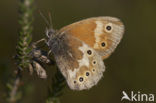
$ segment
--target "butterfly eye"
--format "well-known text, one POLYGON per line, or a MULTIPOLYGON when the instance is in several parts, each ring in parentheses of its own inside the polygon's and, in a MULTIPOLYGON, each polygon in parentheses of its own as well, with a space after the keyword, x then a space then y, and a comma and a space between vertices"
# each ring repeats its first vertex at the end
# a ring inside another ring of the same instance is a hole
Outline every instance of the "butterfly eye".
POLYGON ((87 50, 88 55, 91 55, 92 53, 92 51, 91 50, 87 50))
POLYGON ((52 29, 49 30, 48 31, 47 29, 46 34, 48 38, 56 32, 52 29))
POLYGON ((91 74, 88 72, 86 72, 86 76, 89 76, 91 74))
POLYGON ((81 83, 83 81, 83 77, 80 77, 79 80, 81 83))
POLYGON ((110 23, 106 25, 105 28, 106 33, 107 32, 111 32, 112 30, 112 24, 110 23))

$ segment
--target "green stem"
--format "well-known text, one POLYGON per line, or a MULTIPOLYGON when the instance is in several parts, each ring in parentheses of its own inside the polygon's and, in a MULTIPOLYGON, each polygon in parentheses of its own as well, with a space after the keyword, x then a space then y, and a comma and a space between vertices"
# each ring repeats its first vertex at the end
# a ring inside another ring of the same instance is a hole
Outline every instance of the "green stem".
POLYGON ((20 1, 19 8, 19 22, 20 26, 19 35, 19 40, 18 42, 16 52, 17 50, 17 56, 18 66, 20 69, 27 68, 28 68, 29 62, 30 64, 30 59, 29 54, 31 51, 30 46, 29 48, 32 38, 32 30, 33 14, 32 16, 33 10, 33 0, 20 0, 19 3, 20 1))
POLYGON ((18 21, 20 25, 20 28, 18 34, 19 34, 19 38, 17 44, 16 52, 17 52, 16 56, 17 64, 17 69, 16 80, 15 78, 14 83, 12 87, 10 92, 9 103, 16 103, 19 98, 18 99, 17 93, 18 95, 18 90, 21 78, 21 70, 25 69, 26 67, 27 69, 30 63, 30 59, 29 55, 31 51, 30 46, 30 45, 32 38, 32 32, 33 14, 32 16, 33 12, 33 0, 19 0, 19 21, 18 21))

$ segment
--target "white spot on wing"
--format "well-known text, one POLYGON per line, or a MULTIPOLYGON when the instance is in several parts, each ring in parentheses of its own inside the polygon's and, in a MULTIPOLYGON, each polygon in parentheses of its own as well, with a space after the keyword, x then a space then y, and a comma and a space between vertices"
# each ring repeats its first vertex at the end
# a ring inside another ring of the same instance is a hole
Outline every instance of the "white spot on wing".
POLYGON ((76 77, 76 73, 80 70, 78 68, 74 68, 74 71, 70 70, 68 70, 68 71, 70 78, 75 78, 76 77))
POLYGON ((80 47, 79 46, 79 50, 83 53, 83 56, 81 60, 78 60, 79 66, 78 68, 74 68, 74 71, 70 70, 68 70, 68 71, 70 78, 75 78, 76 77, 76 73, 79 72, 79 71, 82 66, 86 66, 89 67, 89 59, 86 52, 89 48, 86 44, 82 43, 84 44, 80 47))
POLYGON ((79 68, 80 67, 84 65, 88 67, 89 67, 89 59, 86 52, 87 51, 89 47, 85 44, 83 42, 83 44, 80 48, 79 46, 79 50, 81 50, 83 54, 83 56, 81 60, 78 60, 79 64, 79 68))
POLYGON ((94 44, 94 48, 97 48, 98 46, 97 42, 100 42, 100 37, 99 37, 102 33, 103 35, 103 23, 100 21, 96 21, 96 29, 94 30, 95 42, 97 43, 94 44))

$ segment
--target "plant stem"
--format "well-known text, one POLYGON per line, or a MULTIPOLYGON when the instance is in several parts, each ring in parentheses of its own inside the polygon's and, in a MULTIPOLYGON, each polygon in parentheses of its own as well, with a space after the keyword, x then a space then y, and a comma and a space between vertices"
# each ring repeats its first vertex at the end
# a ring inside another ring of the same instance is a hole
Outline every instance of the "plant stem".
POLYGON ((17 63, 16 61, 17 66, 17 70, 16 79, 15 78, 14 83, 12 87, 10 92, 9 103, 16 103, 18 99, 21 99, 16 95, 18 94, 18 90, 21 79, 22 74, 21 73, 22 70, 26 68, 30 65, 30 59, 29 55, 31 51, 30 46, 30 45, 32 38, 32 29, 33 17, 32 13, 33 15, 33 0, 19 0, 19 10, 18 8, 19 14, 19 21, 18 21, 20 25, 20 28, 18 34, 19 34, 19 38, 17 44, 16 53, 17 51, 16 57, 17 63))
POLYGON ((20 84, 20 69, 17 74, 17 76, 14 82, 14 84, 12 90, 10 94, 9 102, 11 103, 15 103, 16 101, 16 96, 19 84, 20 84))

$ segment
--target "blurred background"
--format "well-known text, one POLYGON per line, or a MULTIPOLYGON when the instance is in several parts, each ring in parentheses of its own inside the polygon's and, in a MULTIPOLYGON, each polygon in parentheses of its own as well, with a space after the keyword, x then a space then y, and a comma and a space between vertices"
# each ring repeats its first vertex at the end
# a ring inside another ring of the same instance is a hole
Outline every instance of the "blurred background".
MULTIPOLYGON (((106 72, 104 72, 104 77, 98 84, 98 85, 89 90, 83 91, 72 91, 66 86, 64 90, 63 89, 64 94, 60 97, 61 103, 121 103, 122 91, 126 91, 129 95, 131 91, 137 92, 139 91, 142 93, 152 93, 156 95, 156 43, 156 0, 35 0, 34 6, 36 10, 34 14, 34 21, 33 42, 46 36, 44 34, 46 26, 44 21, 39 14, 38 10, 42 11, 46 15, 48 15, 49 10, 52 14, 52 19, 53 25, 55 29, 59 29, 64 26, 85 18, 100 16, 111 16, 120 18, 123 22, 125 26, 125 33, 123 38, 121 42, 116 50, 108 59, 104 61, 106 66, 106 72)), ((16 68, 14 64, 14 60, 12 58, 15 53, 15 49, 18 37, 18 30, 19 26, 17 20, 18 22, 18 0, 1 0, 0 3, 0 103, 5 103, 3 98, 7 95, 6 92, 6 83, 12 78, 13 72, 16 68)), ((49 85, 48 80, 44 80, 27 75, 22 78, 25 84, 25 93, 21 103, 43 103, 46 98, 47 92, 47 85, 49 85)), ((48 75, 49 75, 53 72, 52 67, 47 67, 48 75)))

